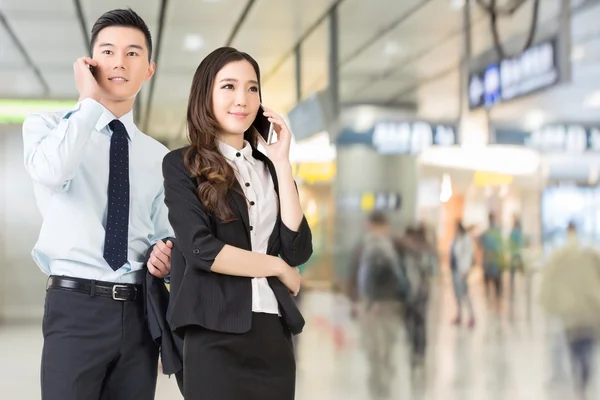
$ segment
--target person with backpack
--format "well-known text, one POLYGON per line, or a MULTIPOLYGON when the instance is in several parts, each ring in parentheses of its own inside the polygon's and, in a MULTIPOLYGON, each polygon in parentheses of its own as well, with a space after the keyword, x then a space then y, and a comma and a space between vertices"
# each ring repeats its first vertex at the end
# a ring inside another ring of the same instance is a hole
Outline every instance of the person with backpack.
POLYGON ((410 290, 404 302, 404 320, 411 350, 411 367, 416 368, 424 365, 425 361, 427 342, 427 315, 428 311, 431 277, 433 273, 436 254, 435 246, 428 241, 424 226, 420 224, 408 228, 405 235, 399 243, 402 243, 403 267, 409 283, 410 290))
POLYGON ((381 211, 375 211, 368 218, 367 233, 356 249, 352 261, 349 288, 349 296, 354 305, 354 315, 358 318, 362 339, 362 345, 367 355, 370 367, 369 388, 373 399, 386 398, 390 393, 391 384, 395 371, 393 359, 393 351, 396 344, 401 325, 400 319, 402 302, 408 295, 409 290, 408 281, 401 265, 401 255, 393 238, 387 217, 381 211))

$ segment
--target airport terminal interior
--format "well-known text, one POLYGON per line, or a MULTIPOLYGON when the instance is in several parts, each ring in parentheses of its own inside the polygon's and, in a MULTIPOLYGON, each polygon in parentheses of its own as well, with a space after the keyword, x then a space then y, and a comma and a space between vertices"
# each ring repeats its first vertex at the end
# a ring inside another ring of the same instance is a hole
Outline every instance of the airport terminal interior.
MULTIPOLYGON (((32 256, 44 221, 24 159, 23 123, 30 114, 73 110, 80 96, 74 80, 74 61, 89 54, 92 25, 105 11, 130 7, 146 21, 152 36, 155 73, 143 86, 133 105, 133 121, 139 130, 172 150, 189 145, 187 108, 194 75, 202 60, 215 49, 226 46, 248 53, 259 63, 261 103, 282 116, 292 134, 289 157, 303 212, 312 232, 312 257, 298 267, 303 280, 295 300, 306 322, 302 333, 295 336, 296 400, 515 400, 594 399, 600 397, 600 366, 595 348, 600 338, 600 22, 600 0, 0 0, 0 379, 0 399, 42 400, 40 381, 47 275, 32 256), (383 286, 366 291, 362 277, 369 271, 368 258, 357 250, 382 232, 396 250, 393 263, 406 289, 390 300, 372 300, 367 293, 383 293, 383 286)), ((156 400, 183 399, 174 376, 166 376, 159 365, 156 400)))

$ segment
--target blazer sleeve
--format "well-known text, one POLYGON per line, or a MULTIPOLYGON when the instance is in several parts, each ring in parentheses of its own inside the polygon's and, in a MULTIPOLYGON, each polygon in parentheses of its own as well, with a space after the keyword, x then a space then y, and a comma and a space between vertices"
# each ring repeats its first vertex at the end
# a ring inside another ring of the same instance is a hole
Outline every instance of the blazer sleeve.
POLYGON ((163 160, 163 173, 165 189, 165 203, 168 209, 168 219, 174 231, 179 247, 185 258, 188 267, 195 268, 210 272, 215 258, 226 244, 214 237, 210 227, 210 218, 196 195, 196 188, 192 179, 188 174, 184 165, 183 154, 180 149, 167 154, 163 160))
MULTIPOLYGON (((288 265, 296 267, 307 262, 313 253, 312 240, 312 233, 305 216, 304 215, 297 232, 290 229, 281 221, 280 226, 280 242, 281 240, 280 256, 288 265)), ((294 181, 296 187, 296 191, 298 191, 297 185, 294 181)))

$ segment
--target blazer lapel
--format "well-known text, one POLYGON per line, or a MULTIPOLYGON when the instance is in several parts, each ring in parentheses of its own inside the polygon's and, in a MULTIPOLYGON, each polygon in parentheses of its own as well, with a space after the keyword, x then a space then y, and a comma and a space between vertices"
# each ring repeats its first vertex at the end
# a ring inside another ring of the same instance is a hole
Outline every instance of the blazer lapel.
POLYGON ((274 165, 268 157, 258 150, 254 148, 253 153, 253 157, 265 163, 266 164, 269 171, 274 184, 275 192, 276 190, 277 195, 279 195, 278 179, 277 178, 276 171, 274 165))
MULTIPOLYGON (((274 184, 274 188, 276 192, 277 196, 279 196, 279 192, 278 181, 274 165, 268 157, 258 150, 254 148, 253 155, 254 158, 261 161, 265 163, 268 169, 274 184)), ((279 204, 278 206, 277 222, 269 238, 268 242, 268 246, 267 253, 271 255, 272 250, 276 243, 279 237, 279 224, 281 224, 281 209, 279 204)))

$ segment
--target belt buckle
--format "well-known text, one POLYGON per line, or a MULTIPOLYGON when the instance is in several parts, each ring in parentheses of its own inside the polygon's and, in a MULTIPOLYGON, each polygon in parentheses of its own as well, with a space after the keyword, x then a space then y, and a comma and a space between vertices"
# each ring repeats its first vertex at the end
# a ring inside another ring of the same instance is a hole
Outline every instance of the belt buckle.
POLYGON ((118 288, 122 288, 126 289, 129 287, 126 285, 122 285, 114 284, 112 290, 112 299, 118 301, 125 301, 128 299, 121 297, 117 297, 117 290, 118 288))

